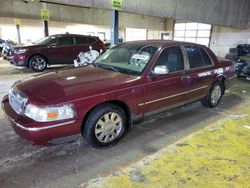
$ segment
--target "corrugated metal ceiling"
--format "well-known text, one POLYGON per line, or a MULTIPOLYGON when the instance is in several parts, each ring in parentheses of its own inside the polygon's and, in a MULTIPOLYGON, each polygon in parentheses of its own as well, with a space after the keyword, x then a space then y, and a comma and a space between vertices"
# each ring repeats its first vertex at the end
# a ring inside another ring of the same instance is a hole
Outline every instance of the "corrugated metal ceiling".
MULTIPOLYGON (((151 16, 164 17, 170 17, 176 19, 187 20, 218 25, 227 26, 244 29, 250 26, 250 0, 153 0, 123 0, 123 11, 126 12, 139 14, 151 16)), ((100 8, 111 9, 111 0, 45 0, 46 2, 50 2, 62 4, 72 5, 86 7, 91 7, 100 8)))

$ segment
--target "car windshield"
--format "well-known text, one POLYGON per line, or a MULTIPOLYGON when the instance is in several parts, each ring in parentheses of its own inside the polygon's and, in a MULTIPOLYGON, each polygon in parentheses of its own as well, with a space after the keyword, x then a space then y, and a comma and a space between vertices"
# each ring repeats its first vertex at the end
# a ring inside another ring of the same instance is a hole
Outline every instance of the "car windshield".
POLYGON ((49 42, 56 38, 56 36, 49 36, 44 38, 43 38, 39 40, 36 42, 35 43, 35 44, 40 45, 48 44, 49 42))
POLYGON ((156 52, 158 48, 158 47, 147 45, 128 43, 123 43, 112 48, 99 57, 95 62, 98 67, 109 69, 115 71, 116 71, 127 74, 136 75, 140 75, 148 64, 156 52))

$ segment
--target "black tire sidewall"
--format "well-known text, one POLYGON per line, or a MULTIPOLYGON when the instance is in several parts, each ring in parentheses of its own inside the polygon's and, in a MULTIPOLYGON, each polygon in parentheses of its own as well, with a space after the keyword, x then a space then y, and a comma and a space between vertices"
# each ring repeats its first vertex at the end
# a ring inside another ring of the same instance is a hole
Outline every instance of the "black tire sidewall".
POLYGON ((220 102, 222 98, 223 94, 223 87, 221 83, 222 82, 217 82, 214 84, 213 85, 210 90, 208 97, 208 102, 207 100, 209 107, 213 107, 211 108, 218 106, 218 105, 220 102), (221 95, 219 99, 216 103, 212 103, 212 99, 211 98, 212 92, 216 86, 219 86, 221 90, 221 95))
POLYGON ((31 58, 29 61, 29 66, 31 70, 36 72, 40 72, 44 71, 47 67, 47 60, 43 57, 39 55, 36 55, 32 57, 31 58), (32 64, 33 60, 37 58, 40 58, 44 60, 46 64, 44 68, 41 70, 35 69, 32 64))
POLYGON ((127 119, 124 110, 122 109, 118 106, 111 104, 106 104, 97 107, 94 109, 92 111, 89 115, 82 133, 87 142, 94 147, 97 148, 109 147, 117 143, 123 136, 126 130, 127 119), (111 112, 113 112, 118 113, 122 120, 122 128, 117 138, 116 138, 112 141, 108 143, 103 143, 98 140, 95 135, 95 128, 97 121, 105 114, 111 112))

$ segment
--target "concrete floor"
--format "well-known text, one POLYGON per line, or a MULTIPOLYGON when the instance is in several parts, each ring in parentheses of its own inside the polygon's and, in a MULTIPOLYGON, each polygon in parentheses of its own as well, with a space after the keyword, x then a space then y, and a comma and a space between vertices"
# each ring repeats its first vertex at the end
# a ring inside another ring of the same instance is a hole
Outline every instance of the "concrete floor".
POLYGON ((114 172, 107 176, 96 178, 86 182, 82 182, 78 187, 95 188, 151 188, 158 187, 162 188, 171 187, 180 187, 191 188, 195 187, 214 188, 229 187, 227 188, 250 187, 250 147, 249 143, 250 137, 250 100, 243 103, 232 108, 222 116, 208 122, 206 127, 183 138, 152 155, 147 156, 141 160, 126 167, 122 165, 121 169, 114 172))
MULTIPOLYGON (((160 150, 165 148, 191 134, 191 135, 202 129, 217 120, 224 118, 228 115, 234 115, 236 111, 232 110, 240 105, 246 105, 249 100, 250 95, 250 86, 248 82, 242 81, 238 81, 236 85, 228 92, 227 92, 218 108, 211 109, 201 106, 199 102, 150 117, 135 125, 134 129, 130 132, 115 146, 109 149, 103 150, 98 150, 91 147, 82 139, 80 135, 75 140, 71 142, 49 147, 40 147, 31 145, 16 135, 3 116, 3 114, 0 109, 0 187, 6 188, 25 187, 23 188, 34 187, 49 187, 53 188, 58 187, 62 188, 71 187, 85 187, 85 182, 93 178, 106 176, 134 163, 160 150)), ((25 77, 35 74, 23 68, 18 68, 8 64, 6 61, 0 61, 0 98, 8 91, 11 84, 16 80, 25 77)), ((63 69, 62 67, 58 67, 49 69, 48 71, 63 69)))

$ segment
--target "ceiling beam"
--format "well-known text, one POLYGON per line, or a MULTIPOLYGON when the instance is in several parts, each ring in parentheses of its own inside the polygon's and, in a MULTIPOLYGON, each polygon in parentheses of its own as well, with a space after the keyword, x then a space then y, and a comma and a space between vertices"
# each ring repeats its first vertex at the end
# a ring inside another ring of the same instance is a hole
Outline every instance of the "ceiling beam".
MULTIPOLYGON (((250 1, 248 0, 153 0, 123 0, 123 9, 122 11, 130 13, 140 14, 149 16, 164 17, 169 17, 175 19, 183 20, 187 20, 218 25, 227 26, 243 29, 247 28, 250 24, 250 1)), ((46 2, 62 4, 67 5, 71 5, 83 7, 90 7, 106 9, 112 9, 111 0, 43 0, 46 2)))

